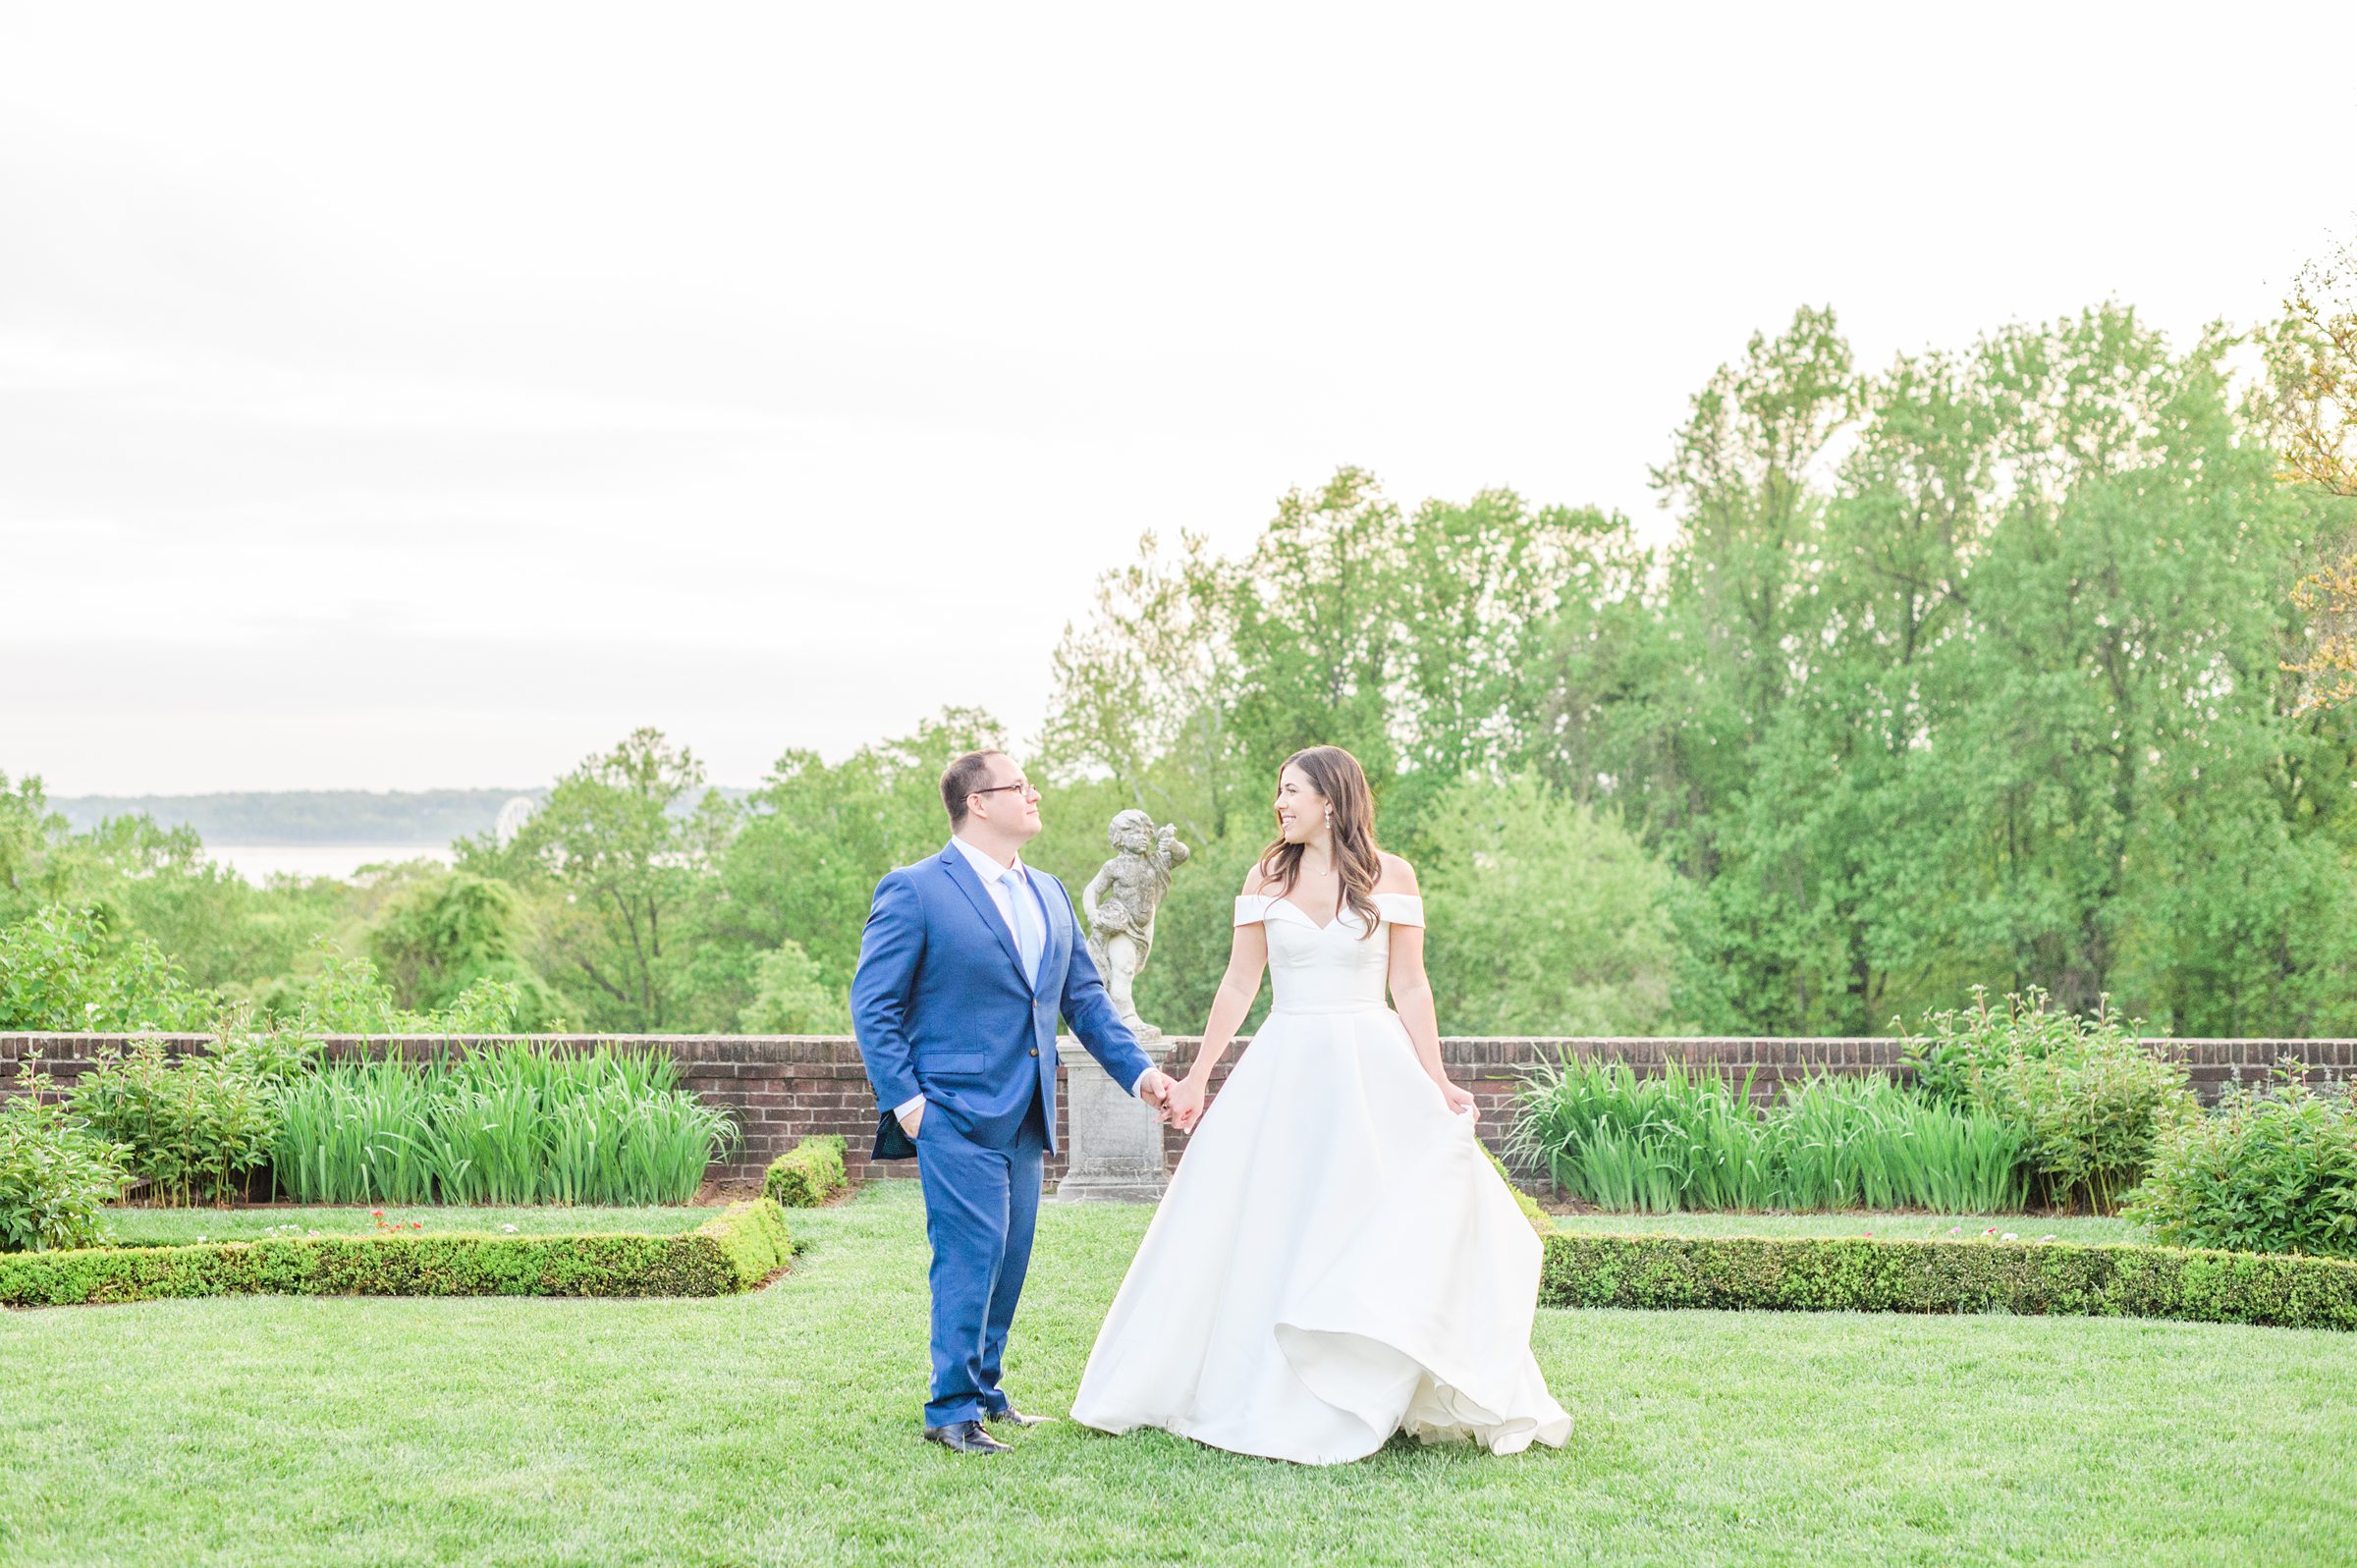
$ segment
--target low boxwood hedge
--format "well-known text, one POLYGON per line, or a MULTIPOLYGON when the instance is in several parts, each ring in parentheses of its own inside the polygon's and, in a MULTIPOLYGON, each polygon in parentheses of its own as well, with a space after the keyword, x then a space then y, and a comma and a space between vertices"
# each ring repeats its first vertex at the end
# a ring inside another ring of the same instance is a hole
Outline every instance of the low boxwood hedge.
POLYGON ((803 1138, 795 1149, 775 1160, 767 1169, 763 1190, 765 1196, 786 1208, 815 1208, 848 1185, 844 1161, 845 1139, 837 1134, 803 1138))
POLYGON ((2311 1257, 2188 1250, 2152 1246, 1888 1239, 1558 1234, 1546 1238, 1540 1300, 1545 1306, 1657 1309, 1685 1308, 1943 1313, 1995 1312, 2152 1317, 2315 1328, 2357 1329, 2357 1263, 2311 1257))
POLYGON ((293 1237, 182 1246, 78 1250, 0 1255, 0 1306, 74 1305, 236 1294, 378 1295, 714 1296, 743 1291, 787 1263, 793 1249, 781 1210, 767 1199, 734 1204, 693 1231, 668 1236, 614 1234, 564 1236, 395 1235, 293 1237))

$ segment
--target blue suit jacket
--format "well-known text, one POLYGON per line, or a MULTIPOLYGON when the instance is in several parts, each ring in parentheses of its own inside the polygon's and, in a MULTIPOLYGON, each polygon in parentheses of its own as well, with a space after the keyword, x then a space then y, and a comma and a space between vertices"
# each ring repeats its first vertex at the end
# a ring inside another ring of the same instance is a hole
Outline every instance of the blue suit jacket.
POLYGON ((1060 1016, 1114 1080, 1127 1090, 1152 1064, 1120 1019, 1079 935, 1070 897, 1057 878, 1027 867, 1045 909, 1046 943, 1033 986, 1025 984, 1014 936, 974 870, 953 843, 934 858, 887 873, 876 890, 850 993, 853 1024, 867 1072, 882 1106, 874 1159, 908 1158, 915 1150, 897 1123, 893 1108, 921 1094, 929 1104, 926 1116, 944 1116, 968 1139, 996 1149, 1012 1146, 1035 1091, 1043 1101, 1050 1152, 1055 1152, 1057 1031, 1060 1016))

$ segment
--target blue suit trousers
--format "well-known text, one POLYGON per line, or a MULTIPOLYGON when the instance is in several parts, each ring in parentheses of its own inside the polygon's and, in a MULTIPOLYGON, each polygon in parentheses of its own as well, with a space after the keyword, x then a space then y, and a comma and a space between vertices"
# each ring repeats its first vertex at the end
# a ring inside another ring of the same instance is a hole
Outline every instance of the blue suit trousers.
POLYGON ((1041 1194, 1044 1154, 1048 1140, 1042 1098, 1036 1093, 1011 1144, 993 1148, 967 1138, 935 1107, 927 1108, 914 1142, 932 1258, 930 1269, 932 1374, 923 1424, 938 1428, 1009 1409, 1009 1397, 1001 1390, 1002 1357, 1027 1270, 1041 1194))

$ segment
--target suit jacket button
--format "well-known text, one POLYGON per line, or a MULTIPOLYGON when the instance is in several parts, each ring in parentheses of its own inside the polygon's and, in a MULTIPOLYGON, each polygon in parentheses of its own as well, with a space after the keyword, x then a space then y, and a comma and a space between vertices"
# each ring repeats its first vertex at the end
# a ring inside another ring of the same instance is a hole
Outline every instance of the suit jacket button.
POLYGON ((1039 1049, 1035 1047, 1030 1049, 1029 1054, 1034 1057, 1039 1056, 1039 1049))

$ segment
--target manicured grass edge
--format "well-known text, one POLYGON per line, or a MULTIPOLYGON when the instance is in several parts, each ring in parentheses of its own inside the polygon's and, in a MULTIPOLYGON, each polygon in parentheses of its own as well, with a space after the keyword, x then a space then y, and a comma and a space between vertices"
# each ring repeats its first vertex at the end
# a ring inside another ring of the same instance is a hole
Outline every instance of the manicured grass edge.
POLYGON ((2053 1314, 2148 1317, 2311 1328, 2357 1329, 2357 1261, 2178 1249, 2136 1244, 2026 1243, 1859 1238, 1580 1234, 1560 1232, 1547 1236, 1539 1301, 1548 1307, 2053 1314))
POLYGON ((788 1263, 793 1247, 781 1209, 764 1198, 732 1205, 693 1231, 668 1236, 606 1234, 563 1236, 405 1235, 292 1237, 183 1246, 79 1250, 0 1255, 0 1306, 53 1306, 241 1294, 325 1295, 714 1296, 744 1291, 788 1263))
POLYGON ((766 1168, 763 1195, 785 1208, 815 1208, 848 1185, 844 1161, 845 1141, 841 1135, 822 1135, 803 1138, 793 1150, 777 1159, 766 1168))

